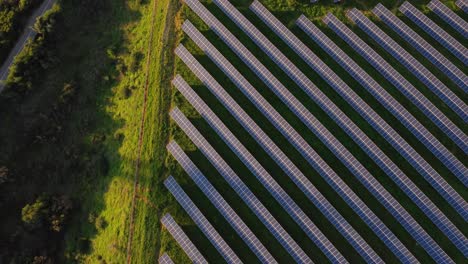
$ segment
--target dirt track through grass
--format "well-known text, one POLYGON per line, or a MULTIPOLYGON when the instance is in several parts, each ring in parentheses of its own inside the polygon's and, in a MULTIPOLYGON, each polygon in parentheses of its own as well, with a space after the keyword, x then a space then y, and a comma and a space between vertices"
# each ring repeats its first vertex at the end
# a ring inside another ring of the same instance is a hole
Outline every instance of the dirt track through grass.
POLYGON ((156 9, 158 1, 154 0, 152 14, 151 23, 151 27, 150 40, 148 45, 146 67, 145 76, 146 74, 145 82, 143 107, 141 119, 140 129, 138 143, 138 151, 137 158, 135 166, 135 171, 133 191, 129 224, 129 231, 127 249, 127 263, 131 263, 132 245, 134 230, 135 206, 138 189, 139 179, 139 173, 141 158, 141 154, 144 134, 147 103, 149 84, 150 64, 150 60, 152 52, 153 39, 154 33, 154 26, 156 13, 156 9))

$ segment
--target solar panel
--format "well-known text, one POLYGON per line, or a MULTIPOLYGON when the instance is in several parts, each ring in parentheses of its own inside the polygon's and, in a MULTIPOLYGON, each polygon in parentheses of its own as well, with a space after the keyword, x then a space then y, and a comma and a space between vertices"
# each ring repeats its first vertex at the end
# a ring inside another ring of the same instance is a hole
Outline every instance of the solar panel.
POLYGON ((453 11, 446 6, 444 4, 437 0, 433 0, 426 6, 430 9, 447 23, 460 33, 465 39, 468 38, 468 23, 460 17, 453 11))
MULTIPOLYGON (((264 7, 257 1, 252 4, 251 9, 274 31, 289 45, 300 55, 304 58, 308 64, 318 72, 324 78, 328 78, 330 84, 336 88, 339 93, 346 97, 348 102, 385 138, 406 158, 409 159, 411 164, 429 179, 438 175, 422 157, 407 143, 382 119, 356 94, 335 74, 307 47, 264 7)), ((467 241, 461 233, 415 184, 372 142, 367 137, 367 140, 356 142, 359 144, 366 144, 365 150, 374 160, 426 214, 440 229, 455 241, 453 242, 463 247, 467 241)), ((460 210, 462 216, 467 217, 466 204, 460 196, 460 204, 456 204, 456 208, 460 210)), ((361 138, 365 138, 365 134, 361 131, 361 138)), ((310 22, 308 26, 314 26, 310 22)))
MULTIPOLYGON (((292 48, 313 68, 337 90, 372 126, 406 158, 409 160, 412 165, 430 179, 438 174, 425 162, 409 144, 381 118, 355 93, 324 63, 306 46, 296 37, 278 20, 264 7, 257 1, 252 4, 251 9, 274 31, 292 48)), ((355 140, 363 149, 391 178, 423 211, 441 230, 454 240, 454 242, 463 247, 466 239, 462 234, 416 185, 382 152, 365 134, 356 127, 351 135, 355 140)), ((460 210, 462 215, 466 217, 466 204, 456 204, 460 210)))
POLYGON ((203 192, 233 228, 259 259, 263 263, 278 263, 268 251, 265 247, 250 229, 237 214, 234 210, 208 180, 184 152, 180 146, 175 141, 171 141, 167 146, 168 151, 171 153, 191 178, 203 192))
POLYGON ((465 0, 458 0, 457 2, 456 0, 456 5, 466 13, 468 13, 468 2, 465 0))
MULTIPOLYGON (((228 1, 218 0, 213 1, 247 34, 279 65, 283 68, 290 77, 294 80, 313 98, 323 100, 318 104, 325 107, 335 104, 328 100, 327 104, 323 103, 324 95, 317 97, 317 89, 307 77, 301 72, 260 32, 233 6, 228 1)), ((399 221, 403 221, 403 225, 407 227, 409 232, 411 232, 417 239, 421 243, 433 254, 434 258, 441 259, 451 260, 443 251, 414 220, 399 204, 396 200, 392 203, 389 203, 388 197, 394 198, 379 184, 370 182, 368 177, 360 177, 361 175, 356 174, 363 183, 387 208, 399 221), (401 210, 396 210, 395 206, 399 206, 401 210), (424 240, 419 236, 424 236, 424 240)))
POLYGON ((164 184, 195 223, 201 230, 210 241, 220 254, 222 255, 226 262, 231 263, 242 263, 242 262, 230 247, 223 239, 220 235, 209 222, 203 214, 184 191, 172 176, 170 176, 165 180, 164 184))
POLYGON ((357 24, 357 25, 401 63, 432 91, 434 93, 440 98, 454 111, 466 122, 468 122, 468 108, 464 102, 459 98, 444 84, 417 60, 392 39, 360 12, 356 9, 348 11, 347 16, 357 24))
POLYGON ((455 83, 466 92, 468 91, 468 76, 467 76, 451 62, 437 50, 434 48, 413 30, 394 15, 391 11, 381 4, 379 4, 373 9, 373 13, 377 16, 392 29, 415 48, 419 52, 430 61, 451 79, 455 83))
POLYGON ((399 10, 417 25, 433 38, 437 41, 459 59, 466 65, 468 64, 468 50, 458 41, 439 26, 410 3, 406 1, 400 6, 399 10))
MULTIPOLYGON (((269 230, 272 234, 296 261, 300 263, 311 263, 310 259, 300 247, 287 232, 282 227, 263 204, 256 197, 231 168, 208 142, 183 114, 183 113, 175 107, 170 114, 173 119, 191 140, 209 160, 211 164, 215 167, 229 184, 269 230)), ((173 82, 177 89, 188 96, 196 95, 195 93, 191 94, 187 94, 186 91, 191 89, 185 81, 179 75, 173 82)))
MULTIPOLYGON (((462 149, 466 151, 468 148, 467 146, 468 138, 464 133, 420 92, 397 71, 376 52, 353 32, 334 16, 329 14, 324 18, 324 22, 372 65, 388 80, 416 105, 443 131, 462 149)), ((464 166, 455 159, 448 162, 443 162, 466 186, 468 183, 464 166)), ((445 156, 435 155, 439 158, 443 158, 445 156)))
POLYGON ((198 264, 206 264, 208 263, 201 253, 198 250, 189 238, 182 229, 172 217, 169 213, 160 218, 162 223, 172 236, 187 255, 193 263, 198 264))
POLYGON ((165 253, 164 254, 160 256, 158 261, 159 263, 160 264, 174 264, 174 263, 170 257, 165 253))
MULTIPOLYGON (((444 161, 449 161, 455 158, 428 130, 382 87, 353 60, 317 27, 309 20, 305 16, 301 16, 296 23, 302 29, 321 47, 332 57, 356 80, 368 91, 397 118, 429 149, 437 156, 441 154, 449 154, 444 161)), ((409 163, 415 164, 421 174, 464 218, 468 217, 468 205, 462 197, 415 151, 410 149, 405 156, 409 163)), ((403 190, 408 189, 406 192, 410 195, 419 190, 402 172, 394 172, 401 177, 403 181, 396 181, 403 190)), ((422 195, 420 201, 427 205, 428 198, 422 195)))
MULTIPOLYGON (((214 60, 216 64, 222 68, 225 73, 229 75, 235 83, 241 83, 245 88, 239 87, 256 105, 262 106, 260 110, 266 114, 276 127, 284 134, 286 138, 297 138, 296 142, 303 147, 297 149, 303 154, 306 159, 313 160, 313 165, 320 173, 340 194, 347 202, 395 253, 396 255, 401 257, 405 260, 411 262, 414 258, 395 236, 391 232, 370 210, 339 177, 302 138, 285 120, 277 122, 274 120, 281 119, 280 114, 275 111, 269 104, 242 76, 202 34, 187 20, 182 27, 183 29, 208 56, 214 60)), ((220 26, 215 32, 222 32, 221 38, 238 53, 261 78, 268 81, 272 88, 290 107, 295 113, 312 126, 318 127, 315 131, 327 131, 329 137, 333 137, 289 91, 233 36, 220 26)), ((296 184, 309 198, 313 202, 317 204, 316 194, 320 194, 310 182, 281 151, 279 148, 272 150, 267 146, 273 146, 275 145, 271 140, 264 143, 265 149, 296 184)), ((261 131, 253 136, 257 138, 260 143, 269 137, 261 131)), ((218 22, 213 25, 220 25, 218 21, 205 19, 208 24, 218 22)), ((320 196, 318 200, 326 200, 320 196)), ((325 208, 330 207, 335 210, 328 204, 325 208)), ((331 144, 336 144, 336 140, 331 144)), ((334 217, 332 215, 327 218, 334 217)), ((200 109, 207 108, 206 106, 200 109)))
MULTIPOLYGON (((257 141, 274 160, 287 172, 292 169, 297 173, 300 172, 287 157, 274 143, 237 104, 229 97, 225 104, 234 105, 236 108, 231 108, 231 112, 236 118, 257 141), (289 166, 285 167, 286 160, 289 166)), ((337 228, 359 252, 365 257, 375 253, 360 235, 341 217, 330 218, 337 228), (339 222, 335 220, 339 218, 339 222)), ((325 253, 330 254, 329 258, 341 258, 341 255, 337 255, 337 251, 333 248, 329 249, 331 245, 324 246, 324 242, 320 240, 318 241, 310 227, 312 226, 312 222, 308 220, 308 223, 302 225, 304 230, 315 243, 324 250, 325 253)), ((252 156, 251 158, 244 158, 249 168, 256 169, 249 164, 254 160, 252 156)), ((281 202, 279 203, 288 205, 294 202, 281 202)), ((190 61, 190 65, 196 65, 197 62, 190 61)), ((333 215, 327 210, 326 212, 329 217, 333 215)), ((378 260, 378 257, 372 256, 372 260, 378 260)), ((278 112, 273 112, 274 116, 279 116, 278 112)), ((300 138, 301 142, 307 143, 296 133, 300 138)), ((220 86, 216 83, 213 83, 212 86, 220 86)), ((283 119, 281 123, 285 124, 287 122, 283 119)), ((301 172, 302 179, 306 179, 305 177, 301 172)), ((315 196, 313 201, 319 201, 315 196)), ((289 126, 289 127, 292 132, 293 128, 289 126)), ((263 103, 269 104, 265 100, 263 103)), ((274 190, 280 188, 278 187, 272 189, 274 190)), ((202 81, 204 78, 199 76, 202 81)), ((220 88, 211 88, 215 90, 220 88)), ((331 209, 331 206, 326 209, 331 209)), ((324 208, 319 206, 320 209, 324 208)), ((308 193, 312 193, 310 190, 308 193)))

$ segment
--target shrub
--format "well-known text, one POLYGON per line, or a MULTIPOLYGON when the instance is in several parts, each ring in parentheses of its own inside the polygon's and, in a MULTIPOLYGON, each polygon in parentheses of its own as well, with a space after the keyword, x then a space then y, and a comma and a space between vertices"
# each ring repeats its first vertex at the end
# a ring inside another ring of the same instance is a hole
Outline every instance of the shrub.
POLYGON ((36 228, 42 225, 43 220, 46 212, 46 204, 42 196, 35 201, 35 202, 31 204, 27 204, 22 210, 22 221, 28 226, 32 228, 36 228))

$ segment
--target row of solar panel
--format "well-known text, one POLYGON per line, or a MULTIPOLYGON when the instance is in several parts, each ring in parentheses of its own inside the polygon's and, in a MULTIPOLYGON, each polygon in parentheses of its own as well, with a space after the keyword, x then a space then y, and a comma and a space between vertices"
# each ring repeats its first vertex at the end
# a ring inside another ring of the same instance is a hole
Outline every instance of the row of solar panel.
POLYGON ((457 0, 456 3, 456 5, 466 13, 468 13, 468 4, 466 0, 457 0))
POLYGON ((416 24, 427 33, 441 44, 451 52, 466 65, 468 64, 468 50, 458 41, 419 10, 408 2, 406 0, 399 8, 399 10, 416 24))
POLYGON ((468 91, 468 77, 450 61, 407 25, 398 18, 389 10, 379 3, 373 10, 373 13, 377 16, 409 43, 418 51, 429 60, 444 73, 455 83, 466 92, 468 91))
POLYGON ((468 121, 468 110, 465 103, 459 98, 444 84, 433 74, 417 60, 399 45, 383 33, 384 32, 374 24, 360 12, 356 9, 353 9, 347 13, 348 17, 353 21, 364 31, 377 42, 393 56, 422 82, 428 87, 455 112, 466 122, 468 121))
MULTIPOLYGON (((184 31, 193 39, 195 40, 195 41, 208 55, 209 56, 213 58, 218 65, 220 65, 220 63, 216 61, 220 57, 222 57, 214 48, 204 43, 201 43, 201 38, 203 38, 199 32, 198 35, 195 33, 192 25, 186 22, 183 26, 184 31)), ((214 22, 211 20, 206 19, 205 21, 209 21, 208 24, 213 27, 215 31, 219 32, 223 32, 225 34, 229 34, 229 32, 228 31, 223 29, 224 28, 217 28, 216 30, 216 24, 209 24, 214 22)), ((227 74, 231 74, 231 77, 236 78, 240 78, 241 74, 232 70, 226 70, 227 74)), ((235 47, 239 45, 240 42, 237 41, 237 45, 233 42, 233 38, 231 38, 229 44, 231 47, 235 47)), ((263 78, 264 79, 268 80, 272 80, 273 76, 269 73, 270 74, 263 78)), ((240 49, 240 52, 245 51, 243 52, 248 52, 245 48, 241 49, 243 48, 238 48, 238 52, 240 49)), ((248 54, 243 58, 249 58, 249 60, 252 60, 253 56, 249 56, 249 54, 248 54)), ((307 188, 304 190, 304 187, 300 187, 306 193, 310 193, 311 191, 307 191, 307 188)), ((374 225, 374 227, 376 227, 377 231, 382 225, 374 225)), ((247 88, 242 90, 250 91, 254 90, 252 86, 252 89, 247 88)), ((325 168, 326 169, 321 169, 326 172, 331 171, 331 169, 325 168)), ((280 89, 280 91, 287 92, 287 89, 280 89)), ((262 103, 257 103, 260 105, 265 105, 265 102, 260 102, 262 103)), ((304 181, 305 177, 302 175, 301 181, 304 181)), ((226 39, 230 39, 225 37, 221 36, 221 38, 226 39)), ((323 161, 318 164, 325 164, 323 161)), ((291 171, 291 169, 286 169, 286 171, 291 171)), ((191 5, 191 2, 188 2, 189 6, 191 5)), ((279 116, 279 114, 275 114, 274 116, 279 116)), ((287 128, 284 130, 290 130, 293 128, 289 129, 287 128)), ((284 158, 278 158, 279 160, 283 159, 284 161, 284 158)), ((206 16, 206 14, 202 14, 202 16, 206 16)), ((253 97, 261 97, 257 95, 253 97)), ((309 152, 309 153, 314 151, 312 150, 307 152, 309 152)), ((372 220, 372 217, 367 218, 372 220)), ((203 41, 207 43, 207 40, 203 41)), ((294 177, 294 174, 290 176, 294 177)), ((335 173, 336 178, 338 178, 336 174, 335 173)), ((303 143, 302 145, 303 145, 307 143, 303 143)), ((270 107, 270 109, 274 109, 272 108, 270 107)), ((187 62, 190 63, 191 65, 191 62, 187 62)), ((281 164, 278 165, 282 166, 281 164)), ((259 71, 258 68, 257 71, 259 71)), ((318 154, 317 157, 319 157, 318 154)), ((293 137, 295 136, 290 136, 293 137)), ((300 180, 299 183, 300 185, 300 180)))
MULTIPOLYGON (((192 24, 185 23, 183 29, 215 62, 239 87, 242 91, 258 105, 262 106, 260 109, 266 116, 279 121, 275 122, 280 131, 292 131, 294 130, 274 109, 248 82, 201 34, 192 24), (285 127, 283 130, 281 127, 285 127)), ((293 180, 308 196, 314 202, 326 200, 313 186, 292 162, 258 126, 254 125, 254 121, 248 117, 246 112, 239 114, 249 120, 243 121, 239 118, 241 123, 245 123, 246 128, 265 150, 268 153, 276 160, 279 166, 284 169, 293 180)), ((347 228, 339 230, 344 233, 345 237, 350 233, 347 229, 352 230, 350 239, 357 234, 343 218, 336 211, 329 203, 320 202, 318 206, 333 222, 337 221, 347 228), (337 213, 339 217, 336 217, 337 213)), ((296 132, 295 134, 290 136, 296 138, 301 137, 296 132)), ((359 236, 356 242, 364 241, 359 236)), ((186 61, 186 64, 193 65, 191 61, 186 61)), ((285 204, 284 200, 279 200, 280 204, 285 204)), ((305 225, 312 225, 312 221, 305 225)), ((230 101, 234 104, 234 102, 231 98, 230 101)), ((301 142, 306 142, 300 138, 301 142)), ((239 106, 237 109, 241 109, 239 106)))
MULTIPOLYGON (((244 85, 246 84, 241 82, 240 85, 244 85)), ((236 80, 233 81, 236 83, 236 80)), ((197 2, 199 1, 195 1, 193 2, 197 2)), ((199 10, 199 7, 195 7, 198 8, 199 10)), ((193 4, 196 5, 196 4, 197 3, 193 4)), ((202 11, 204 11, 203 9, 202 11)), ((201 12, 200 10, 199 12, 201 12)), ((269 112, 271 112, 270 110, 269 112)), ((199 4, 199 3, 198 2, 198 4, 199 4)), ((254 4, 255 6, 255 3, 254 4)), ((200 5, 201 5, 201 4, 200 3, 200 5)), ((231 47, 232 47, 232 46, 231 45, 231 47)), ((234 70, 235 70, 235 69, 234 68, 234 70)), ((239 73, 239 75, 240 75, 240 74, 239 73)), ((237 75, 236 74, 236 76, 237 76, 237 75)), ((264 113, 265 113, 265 112, 264 111, 264 113)))
MULTIPOLYGON (((328 74, 330 75, 323 78, 329 78, 334 85, 340 85, 340 81, 336 75, 331 74, 331 70, 328 70, 326 65, 320 62, 317 56, 311 56, 312 52, 305 47, 305 45, 301 45, 301 42, 296 38, 282 25, 279 22, 274 25, 270 24, 270 28, 282 37, 284 41, 288 43, 298 53, 314 68, 318 71, 322 71, 322 75, 328 74)), ((445 224, 447 219, 439 210, 436 215, 431 218, 443 229, 448 228, 445 224)), ((263 11, 258 11, 260 4, 257 0, 251 5, 251 9, 265 21, 272 18, 271 14, 263 16, 257 12, 268 12, 263 7, 263 11)), ((447 230, 448 235, 452 237, 454 231, 461 240, 455 239, 455 243, 459 244, 463 249, 463 237, 459 231, 452 225, 451 230, 447 230)), ((418 203, 427 214, 432 214, 435 206, 425 207, 423 201, 428 201, 428 198, 418 203)), ((250 26, 243 30, 252 38, 258 37, 259 33, 247 33, 252 28, 250 26)), ((409 191, 410 192, 409 196, 414 195, 414 188, 410 188, 409 191)), ((406 186, 407 182, 403 180, 401 186, 406 186)), ((355 95, 350 101, 357 101, 355 95)), ((362 101, 357 105, 361 107, 364 103, 362 101)), ((347 85, 342 82, 341 81, 341 87, 347 85)), ((278 59, 276 63, 280 64, 281 63, 278 59)), ((384 165, 389 164, 385 162, 384 165)), ((241 24, 238 20, 238 24, 241 24)))
MULTIPOLYGON (((465 134, 420 92, 399 73, 376 52, 341 22, 330 14, 324 18, 324 22, 336 33, 348 43, 353 48, 366 59, 388 80, 393 84, 417 106, 437 125, 463 149, 466 149, 467 138, 465 134)), ((438 155, 435 153, 458 178, 466 185, 466 177, 462 176, 465 172, 463 166, 455 166, 448 162, 444 162, 444 157, 450 157, 450 154, 438 155), (456 167, 461 167, 461 170, 456 167)), ((378 31, 379 34, 382 39, 386 39, 388 44, 390 38, 382 31, 378 31)), ((436 151, 446 152, 443 147, 438 150, 431 150, 436 151)), ((393 45, 398 45, 394 41, 393 45)))
MULTIPOLYGON (((449 158, 454 156, 421 124, 400 104, 387 92, 351 58, 335 44, 308 19, 303 16, 298 19, 297 24, 313 39, 331 56, 372 94, 411 131, 430 149, 437 155, 444 151, 450 154, 449 158)), ((420 169, 419 171, 434 188, 459 212, 465 217, 466 211, 466 205, 464 199, 433 169, 425 162, 421 163, 422 158, 420 156, 413 154, 414 150, 401 154, 412 163, 416 163, 420 169)), ((401 188, 408 188, 416 192, 418 188, 408 181, 406 176, 396 171, 405 183, 400 184, 401 188)))
MULTIPOLYGON (((399 170, 396 166, 377 146, 368 139, 356 143, 361 144, 366 144, 366 149, 370 156, 375 158, 375 160, 381 167, 429 217, 434 223, 450 237, 454 237, 454 243, 463 247, 465 242, 461 233, 447 218, 411 180, 399 170)), ((333 85, 340 89, 345 88, 346 84, 335 74, 316 56, 311 51, 283 25, 277 20, 258 2, 254 2, 250 8, 258 15, 284 40, 303 57, 305 57, 307 62, 312 65, 316 69, 325 69, 325 73, 322 72, 322 76, 326 74, 332 81, 333 85)), ((352 99, 348 100, 354 107, 362 109, 366 104, 356 94, 350 93, 352 99)), ((388 126, 381 128, 383 137, 394 137, 399 138, 398 134, 388 126)), ((360 110, 371 113, 369 123, 377 119, 376 124, 382 124, 384 121, 368 106, 366 110, 360 110)), ((395 141, 396 149, 410 146, 400 138, 395 141)), ((466 213, 463 207, 464 200, 459 196, 460 204, 456 204, 455 208, 459 209, 462 215, 466 213)), ((414 153, 408 152, 401 154, 410 159, 415 156, 415 162, 423 158, 418 159, 415 151, 411 149, 414 153)), ((365 177, 372 179, 370 174, 366 172, 365 177)), ((380 188, 381 194, 385 194, 383 187, 380 188)), ((434 170, 432 174, 428 176, 432 177, 436 174, 434 170)), ((347 90, 341 92, 350 92, 349 86, 347 90)), ((424 168, 430 167, 426 163, 424 168)), ((360 135, 365 135, 362 131, 360 135)), ((457 195, 455 191, 451 193, 457 195)), ((439 180, 443 179, 439 176, 439 180)), ((451 188, 447 183, 447 187, 451 188)), ((370 184, 368 179, 367 184, 370 184)))
MULTIPOLYGON (((365 221, 370 221, 370 226, 381 236, 385 239, 387 228, 371 213, 367 213, 370 211, 350 189, 342 182, 339 183, 347 187, 345 188, 339 187, 342 194, 347 195, 343 198, 354 208, 358 207, 357 213, 364 216, 365 221)), ((186 22, 183 26, 184 31, 208 54, 219 66, 221 62, 216 62, 222 55, 211 45, 206 44, 207 40, 205 39, 203 44, 200 40, 203 36, 199 33, 195 33, 192 25, 186 22)), ((233 37, 229 38, 225 36, 230 34, 228 31, 221 27, 218 28, 216 25, 220 26, 220 24, 213 24, 213 20, 203 19, 217 32, 222 32, 221 38, 226 40, 228 44, 240 54, 245 54, 242 56, 248 60, 255 60, 253 55, 249 54, 248 50, 244 47, 240 47, 240 42, 233 37)), ((331 183, 338 181, 339 177, 328 167, 325 167, 326 163, 310 148, 301 152, 308 154, 310 159, 311 153, 315 153, 313 160, 320 159, 315 167, 319 166, 319 170, 322 174, 324 173, 328 175, 325 178, 330 182, 330 178, 332 178, 331 183)), ((290 166, 279 164, 282 168, 286 167, 285 171, 299 171, 290 175, 292 178, 304 192, 310 197, 315 192, 309 188, 311 187, 306 187, 300 182, 308 182, 307 180, 298 169, 289 169, 290 166), (296 174, 301 174, 300 180, 294 180, 296 174)), ((281 83, 257 61, 256 66, 252 68, 255 71, 264 74, 262 78, 264 80, 269 80, 279 84, 281 83)), ((305 112, 309 113, 309 117, 314 117, 290 94, 283 97, 285 98, 294 99, 293 107, 302 106, 300 110, 295 111, 296 113, 305 112)), ((247 94, 248 97, 252 98, 256 98, 258 105, 264 105, 269 104, 262 98, 263 103, 258 101, 262 96, 258 94, 253 96, 247 94)), ((224 72, 234 78, 241 78, 241 74, 232 70, 227 70, 224 72)), ((274 92, 283 93, 289 93, 283 86, 283 89, 278 89, 274 92)), ((253 87, 248 87, 241 90, 244 91, 252 92, 254 91, 253 87)), ((275 110, 271 106, 269 110, 264 111, 268 116, 268 112, 272 112, 275 110)), ((303 139, 300 144, 304 147, 308 145, 303 139)), ((276 160, 286 160, 283 153, 282 157, 276 158, 276 160)), ((286 127, 284 131, 293 131, 294 129, 286 127)), ((297 138, 294 134, 286 137, 297 138)), ((205 12, 200 16, 206 16, 205 12)), ((274 116, 280 116, 277 112, 274 116)), ((322 125, 320 130, 325 129, 322 125)), ((191 65, 193 62, 186 62, 191 65)), ((272 153, 267 148, 267 152, 272 153)), ((192 4, 189 0, 188 5, 192 4)), ((260 136, 260 142, 263 136, 260 136)), ((272 145, 267 143, 264 145, 272 145)), ((393 237, 389 240, 392 241, 393 237)), ((315 200, 312 197, 311 200, 315 200)), ((317 123, 318 121, 312 122, 317 123)))
MULTIPOLYGON (((453 11, 438 0, 433 0, 426 6, 430 9, 437 15, 461 34, 465 39, 468 38, 468 23, 459 16, 453 11)), ((465 4, 465 11, 466 9, 466 2, 465 4)))

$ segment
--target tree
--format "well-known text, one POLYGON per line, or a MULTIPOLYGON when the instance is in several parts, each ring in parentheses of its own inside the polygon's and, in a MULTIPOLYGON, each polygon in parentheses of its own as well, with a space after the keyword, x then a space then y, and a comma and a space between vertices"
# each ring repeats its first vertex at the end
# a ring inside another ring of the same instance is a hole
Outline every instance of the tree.
POLYGON ((36 228, 42 225, 43 221, 46 211, 46 204, 43 199, 43 197, 39 197, 35 202, 31 204, 27 204, 22 210, 22 221, 32 228, 36 228))

